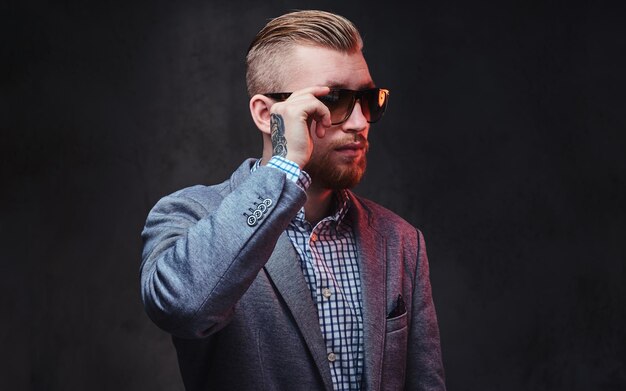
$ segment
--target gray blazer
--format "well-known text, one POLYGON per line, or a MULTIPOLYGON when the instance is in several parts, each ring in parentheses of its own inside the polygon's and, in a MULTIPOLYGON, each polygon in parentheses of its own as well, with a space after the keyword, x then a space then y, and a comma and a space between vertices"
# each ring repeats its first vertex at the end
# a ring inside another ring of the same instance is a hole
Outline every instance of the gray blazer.
MULTIPOLYGON (((161 199, 150 212, 142 235, 144 244, 141 272, 141 291, 147 314, 161 328, 172 334, 184 383, 188 390, 333 390, 328 359, 315 308, 296 253, 284 230, 305 202, 306 194, 279 170, 267 166, 250 173, 254 160, 248 159, 227 181, 215 186, 196 186, 181 190, 161 199), (256 208, 264 210, 256 224, 249 224, 248 217, 256 208), (265 208, 257 206, 264 201, 271 206, 265 208)), ((362 390, 445 390, 438 329, 429 280, 428 263, 422 234, 404 220, 379 205, 349 193, 353 202, 348 216, 353 222, 357 243, 362 283, 365 356, 362 390), (406 311, 398 316, 388 318, 400 293, 404 298, 406 311)))

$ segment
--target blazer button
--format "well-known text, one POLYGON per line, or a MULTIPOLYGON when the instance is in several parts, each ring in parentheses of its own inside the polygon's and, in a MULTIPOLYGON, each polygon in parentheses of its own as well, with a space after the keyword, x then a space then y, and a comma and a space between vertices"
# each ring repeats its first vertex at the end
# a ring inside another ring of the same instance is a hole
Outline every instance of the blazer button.
POLYGON ((247 215, 247 224, 251 227, 255 226, 257 223, 258 219, 253 215, 249 215, 248 217, 247 215))

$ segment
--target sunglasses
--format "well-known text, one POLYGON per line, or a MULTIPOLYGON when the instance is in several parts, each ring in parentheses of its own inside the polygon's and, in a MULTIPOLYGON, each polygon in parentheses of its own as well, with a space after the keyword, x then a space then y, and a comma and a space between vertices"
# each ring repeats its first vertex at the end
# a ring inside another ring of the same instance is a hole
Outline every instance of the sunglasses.
MULTIPOLYGON (((346 121, 351 115, 357 100, 359 99, 362 112, 368 123, 374 123, 381 119, 386 109, 389 96, 389 89, 373 88, 358 91, 345 89, 331 89, 328 95, 316 97, 330 110, 332 125, 337 125, 346 121)), ((288 92, 286 93, 267 93, 263 95, 276 100, 282 101, 287 99, 292 93, 288 92)))

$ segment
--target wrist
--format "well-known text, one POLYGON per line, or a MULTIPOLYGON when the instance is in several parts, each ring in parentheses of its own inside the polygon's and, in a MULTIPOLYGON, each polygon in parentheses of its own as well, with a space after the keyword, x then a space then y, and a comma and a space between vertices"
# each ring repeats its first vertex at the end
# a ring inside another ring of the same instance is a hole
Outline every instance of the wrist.
POLYGON ((288 152, 284 158, 296 164, 297 164, 300 169, 303 169, 306 164, 309 160, 306 158, 301 154, 296 153, 288 152))
POLYGON ((304 171, 294 162, 284 157, 274 156, 268 161, 267 166, 283 171, 287 176, 287 178, 298 185, 302 190, 306 191, 309 186, 311 182, 310 176, 304 171))

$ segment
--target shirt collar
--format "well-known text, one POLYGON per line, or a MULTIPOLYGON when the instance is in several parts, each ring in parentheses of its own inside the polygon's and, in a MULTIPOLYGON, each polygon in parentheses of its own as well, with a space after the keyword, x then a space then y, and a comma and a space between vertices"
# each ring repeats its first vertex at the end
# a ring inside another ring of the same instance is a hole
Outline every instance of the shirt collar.
POLYGON ((351 205, 351 200, 348 194, 348 190, 343 189, 335 192, 335 199, 336 211, 334 215, 332 216, 337 223, 341 223, 345 217, 351 205))
POLYGON ((263 159, 257 159, 255 163, 252 166, 250 170, 251 173, 256 171, 260 166, 261 160, 263 159))
MULTIPOLYGON (((333 201, 330 207, 334 208, 334 213, 321 220, 330 220, 335 221, 338 225, 342 223, 352 203, 351 199, 347 190, 343 189, 334 192, 333 197, 333 201)), ((296 220, 302 222, 306 222, 304 207, 302 207, 294 218, 296 220)))

